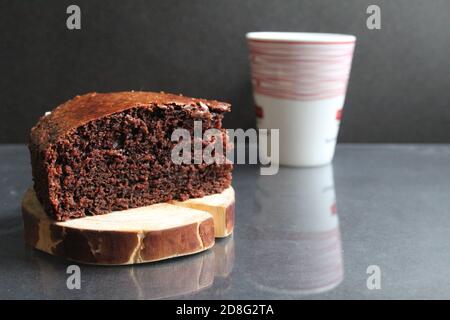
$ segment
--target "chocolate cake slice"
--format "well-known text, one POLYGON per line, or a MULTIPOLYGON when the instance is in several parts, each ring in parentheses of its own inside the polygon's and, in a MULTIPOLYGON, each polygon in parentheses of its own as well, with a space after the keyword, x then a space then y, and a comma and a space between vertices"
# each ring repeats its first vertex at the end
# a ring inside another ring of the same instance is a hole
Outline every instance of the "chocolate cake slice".
MULTIPOLYGON (((230 185, 232 166, 229 162, 207 164, 203 162, 199 164, 189 163, 175 164, 171 158, 172 150, 177 142, 171 141, 172 132, 176 129, 181 128, 188 130, 194 142, 194 121, 201 121, 203 131, 212 128, 220 129, 224 137, 221 142, 226 149, 228 145, 225 131, 222 127, 222 119, 225 113, 230 111, 230 105, 222 102, 191 98, 172 94, 145 92, 118 92, 105 94, 91 93, 77 97, 59 106, 49 114, 40 118, 37 124, 31 131, 29 147, 31 155, 32 170, 35 190, 38 198, 47 213, 56 220, 64 220, 91 215, 95 215, 173 200, 184 200, 221 192, 230 185)), ((204 149, 211 141, 203 140, 202 144, 204 149)))

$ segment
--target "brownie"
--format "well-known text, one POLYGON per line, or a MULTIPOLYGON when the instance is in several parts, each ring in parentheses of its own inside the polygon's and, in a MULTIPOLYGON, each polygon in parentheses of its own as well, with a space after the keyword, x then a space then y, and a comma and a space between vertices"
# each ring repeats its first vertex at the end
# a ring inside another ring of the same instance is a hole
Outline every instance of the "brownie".
MULTIPOLYGON (((229 147, 225 129, 222 128, 222 120, 225 113, 230 111, 230 105, 222 102, 191 98, 173 94, 146 92, 118 92, 116 93, 91 93, 76 97, 64 103, 41 118, 31 132, 29 145, 35 191, 47 214, 57 220, 63 221, 68 219, 101 214, 173 200, 184 200, 221 192, 230 185, 232 166, 227 160, 223 163, 177 164, 171 160, 171 152, 178 141, 171 141, 172 132, 179 127, 190 131, 192 146, 194 141, 194 121, 201 121, 203 131, 214 127, 222 131, 222 144, 225 149, 229 147)), ((201 141, 204 149, 210 142, 208 136, 201 141)))

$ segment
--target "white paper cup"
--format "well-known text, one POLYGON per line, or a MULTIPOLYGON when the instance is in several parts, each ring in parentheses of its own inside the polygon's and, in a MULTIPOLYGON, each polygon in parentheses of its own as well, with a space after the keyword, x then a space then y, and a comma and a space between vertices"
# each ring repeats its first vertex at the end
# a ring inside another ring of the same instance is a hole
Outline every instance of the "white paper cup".
POLYGON ((351 35, 315 33, 269 32, 251 32, 246 35, 250 53, 251 72, 258 128, 263 129, 280 129, 279 160, 280 165, 303 166, 317 166, 330 163, 333 158, 345 97, 356 38, 351 35))

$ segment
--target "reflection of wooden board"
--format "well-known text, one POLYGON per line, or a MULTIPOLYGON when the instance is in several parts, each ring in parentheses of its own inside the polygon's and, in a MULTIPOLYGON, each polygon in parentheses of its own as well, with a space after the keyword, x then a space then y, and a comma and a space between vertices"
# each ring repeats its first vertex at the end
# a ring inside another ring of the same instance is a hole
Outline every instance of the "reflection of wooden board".
POLYGON ((230 187, 221 193, 207 196, 201 198, 191 199, 181 202, 172 202, 173 204, 190 208, 209 212, 214 217, 215 237, 219 238, 229 236, 233 231, 234 226, 235 204, 235 193, 233 188, 230 187))
POLYGON ((235 255, 234 240, 232 234, 230 237, 222 239, 217 239, 217 240, 214 246, 211 250, 214 252, 215 260, 215 274, 217 277, 226 278, 230 275, 234 265, 235 255))
MULTIPOLYGON (((101 281, 96 281, 96 291, 90 293, 90 299, 104 299, 106 291, 109 299, 123 299, 126 295, 126 299, 150 299, 173 298, 201 291, 214 284, 215 288, 212 299, 227 290, 231 284, 230 274, 233 268, 234 256, 234 240, 232 235, 228 238, 218 239, 212 248, 203 252, 180 259, 171 259, 146 265, 131 266, 124 268, 113 268, 101 274, 101 281), (120 286, 111 286, 111 283, 120 283, 120 286)), ((30 252, 30 260, 40 272, 34 290, 38 290, 43 293, 46 299, 56 299, 62 295, 67 288, 60 285, 65 283, 67 279, 66 268, 71 262, 63 263, 55 259, 50 259, 41 252, 30 252)), ((82 274, 85 268, 81 265, 82 274)))
POLYGON ((214 223, 211 215, 206 212, 177 206, 170 204, 160 204, 128 210, 124 212, 115 212, 103 215, 86 217, 62 222, 58 222, 51 219, 46 215, 35 195, 34 191, 30 189, 26 193, 22 202, 22 209, 24 224, 25 241, 30 245, 45 252, 83 263, 112 265, 140 263, 154 261, 191 254, 206 250, 214 245, 214 223))

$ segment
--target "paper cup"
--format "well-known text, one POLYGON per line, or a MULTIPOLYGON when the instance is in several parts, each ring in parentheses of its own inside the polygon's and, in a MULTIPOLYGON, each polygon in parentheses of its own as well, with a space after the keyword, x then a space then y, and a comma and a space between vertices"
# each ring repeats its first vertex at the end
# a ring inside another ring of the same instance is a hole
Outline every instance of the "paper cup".
POLYGON ((279 154, 280 165, 303 166, 317 166, 330 163, 333 158, 351 66, 356 37, 350 35, 315 33, 266 32, 251 32, 246 35, 250 53, 251 72, 258 128, 263 129, 280 129, 279 154))

